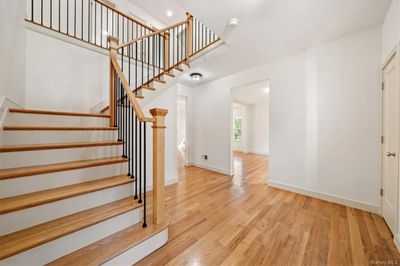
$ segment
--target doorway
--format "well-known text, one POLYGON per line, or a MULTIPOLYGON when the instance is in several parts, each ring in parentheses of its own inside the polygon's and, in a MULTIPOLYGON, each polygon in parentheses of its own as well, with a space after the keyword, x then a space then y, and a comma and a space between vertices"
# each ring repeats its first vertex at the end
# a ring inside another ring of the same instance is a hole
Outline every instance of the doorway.
POLYGON ((177 141, 178 159, 178 164, 182 165, 186 165, 188 162, 188 147, 187 120, 187 97, 185 96, 178 95, 177 100, 177 141))
POLYGON ((398 156, 399 122, 398 124, 399 98, 399 71, 398 52, 394 52, 382 69, 382 137, 381 162, 382 166, 381 195, 381 209, 382 215, 393 234, 397 234, 398 212, 398 177, 399 171, 398 156))
MULTIPOLYGON (((247 176, 245 174, 249 167, 258 167, 257 164, 253 166, 252 163, 258 162, 260 166, 264 166, 263 162, 268 165, 269 153, 269 101, 270 87, 268 79, 232 88, 232 132, 231 136, 232 166, 232 171, 238 184, 244 182, 255 182, 260 183, 267 181, 268 173, 263 174, 261 179, 253 181, 251 175, 247 176), (246 178, 242 179, 245 175, 246 178)), ((268 167, 263 168, 268 170, 268 167)))

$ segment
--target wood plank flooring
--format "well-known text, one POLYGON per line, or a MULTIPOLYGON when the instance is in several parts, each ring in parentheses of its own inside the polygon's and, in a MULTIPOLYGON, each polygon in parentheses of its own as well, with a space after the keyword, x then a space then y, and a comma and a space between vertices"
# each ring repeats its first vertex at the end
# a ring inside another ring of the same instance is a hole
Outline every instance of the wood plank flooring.
MULTIPOLYGON (((179 183, 167 187, 166 192, 167 211, 171 216, 172 222, 170 228, 169 242, 163 247, 141 261, 137 265, 289 265, 353 265, 400 264, 400 256, 393 243, 392 236, 383 219, 378 215, 289 192, 269 187, 266 182, 268 178, 268 160, 267 156, 235 154, 235 175, 232 177, 194 167, 179 167, 179 183)), ((151 203, 147 206, 150 213, 151 203)))

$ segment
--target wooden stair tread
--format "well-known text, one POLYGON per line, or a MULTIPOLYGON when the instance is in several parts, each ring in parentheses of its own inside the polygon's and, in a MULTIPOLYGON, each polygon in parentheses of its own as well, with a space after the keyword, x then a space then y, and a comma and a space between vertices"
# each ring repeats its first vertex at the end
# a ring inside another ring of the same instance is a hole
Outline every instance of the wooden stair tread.
POLYGON ((40 144, 20 145, 10 146, 1 146, 0 149, 0 153, 7 152, 33 151, 42 150, 64 149, 73 148, 79 148, 94 147, 107 146, 122 145, 123 143, 124 142, 116 141, 105 141, 101 142, 86 142, 66 143, 62 143, 40 144))
POLYGON ((5 179, 21 177, 48 173, 55 172, 84 168, 98 166, 103 165, 120 163, 129 161, 127 158, 117 157, 112 157, 110 158, 106 158, 87 160, 76 161, 61 163, 45 165, 34 166, 14 168, 4 169, 0 170, 0 180, 5 179))
POLYGON ((14 255, 64 236, 119 215, 140 207, 141 205, 136 202, 132 196, 124 199, 116 201, 103 205, 76 213, 25 229, 6 235, 0 237, 0 260, 1 260, 14 255))
POLYGON ((157 82, 163 84, 167 83, 166 82, 166 81, 159 79, 154 79, 151 81, 157 82))
POLYGON ((109 188, 130 183, 135 180, 126 175, 115 176, 89 181, 51 189, 24 194, 6 198, 0 199, 0 214, 3 214, 15 211, 40 205, 64 199, 76 196, 109 188))
POLYGON ((168 72, 164 72, 163 74, 171 77, 175 77, 176 76, 168 72))
POLYGON ((3 127, 4 130, 25 131, 87 131, 96 130, 100 131, 105 130, 116 130, 119 128, 115 127, 75 127, 51 126, 24 126, 8 125, 3 127))
MULTIPOLYGON (((165 221, 157 225, 150 222, 146 228, 143 228, 141 223, 129 227, 105 238, 67 255, 56 260, 46 265, 56 266, 79 265, 101 265, 129 249, 137 245, 156 234, 167 228, 169 224, 169 217, 165 221)), ((151 221, 152 217, 148 217, 148 221, 151 221)))
POLYGON ((50 115, 54 115, 73 116, 81 116, 92 117, 109 118, 110 116, 111 115, 103 114, 81 113, 75 112, 53 111, 47 110, 25 109, 9 108, 9 112, 16 113, 36 114, 50 115))
POLYGON ((178 66, 174 66, 173 68, 181 72, 183 72, 183 69, 178 66))
POLYGON ((139 89, 145 89, 153 91, 157 90, 153 87, 142 85, 144 86, 140 86, 139 89))

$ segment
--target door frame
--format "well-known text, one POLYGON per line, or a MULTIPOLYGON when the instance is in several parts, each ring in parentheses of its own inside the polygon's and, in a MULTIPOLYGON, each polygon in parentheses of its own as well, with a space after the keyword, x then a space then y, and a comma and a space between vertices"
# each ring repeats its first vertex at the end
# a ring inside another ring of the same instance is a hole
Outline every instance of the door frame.
MULTIPOLYGON (((397 108, 398 114, 398 132, 400 132, 400 44, 399 42, 385 60, 380 69, 381 85, 383 84, 383 70, 394 56, 396 56, 396 60, 398 75, 398 83, 397 87, 398 91, 398 110, 397 108)), ((400 199, 399 195, 400 189, 400 165, 399 154, 397 157, 398 163, 397 180, 398 178, 397 197, 397 204, 395 212, 396 224, 395 232, 392 232, 395 240, 399 230, 399 213, 400 199)), ((379 166, 380 172, 379 186, 379 190, 382 189, 383 179, 383 161, 385 154, 381 140, 379 140, 380 154, 379 166)), ((380 137, 383 136, 383 111, 384 107, 383 102, 383 92, 385 91, 380 88, 380 133, 380 137)), ((382 210, 382 206, 383 202, 381 195, 379 191, 380 206, 379 204, 379 215, 383 216, 382 210)), ((398 151, 400 151, 400 136, 399 139, 398 146, 398 151)))
POLYGON ((188 121, 189 123, 188 114, 188 96, 184 95, 177 95, 177 99, 178 101, 180 96, 185 102, 185 118, 184 116, 185 124, 185 138, 186 136, 185 143, 185 147, 184 162, 185 166, 186 166, 190 165, 189 158, 189 130, 188 121))

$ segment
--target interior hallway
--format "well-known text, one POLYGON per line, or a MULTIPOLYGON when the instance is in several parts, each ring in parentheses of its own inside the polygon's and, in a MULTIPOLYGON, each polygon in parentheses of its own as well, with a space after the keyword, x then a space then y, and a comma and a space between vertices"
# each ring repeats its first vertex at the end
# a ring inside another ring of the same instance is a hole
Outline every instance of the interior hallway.
POLYGON ((178 183, 167 187, 166 192, 167 211, 172 219, 170 230, 169 242, 163 247, 141 261, 138 265, 295 265, 363 265, 385 263, 400 264, 400 256, 394 246, 391 234, 382 218, 377 215, 332 203, 269 187, 266 182, 268 177, 268 157, 259 155, 235 153, 235 173, 233 177, 194 167, 180 167, 178 183))

